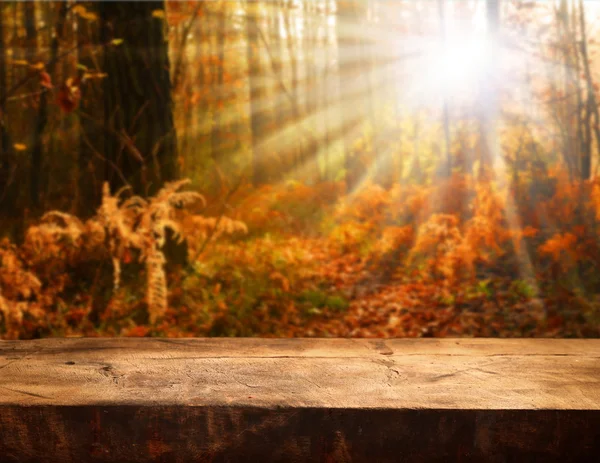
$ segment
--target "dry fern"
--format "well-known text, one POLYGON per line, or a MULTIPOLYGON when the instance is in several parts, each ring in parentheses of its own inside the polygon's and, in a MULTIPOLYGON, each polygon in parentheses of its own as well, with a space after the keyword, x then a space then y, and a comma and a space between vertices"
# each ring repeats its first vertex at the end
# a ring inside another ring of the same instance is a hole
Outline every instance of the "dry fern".
MULTIPOLYGON (((145 263, 147 283, 146 297, 151 323, 155 323, 167 310, 167 280, 165 268, 166 259, 162 250, 167 238, 168 229, 177 240, 182 240, 184 236, 205 238, 209 234, 221 235, 247 231, 244 223, 225 218, 219 221, 213 218, 195 217, 192 228, 184 227, 177 211, 195 202, 205 203, 204 197, 196 192, 180 191, 190 180, 167 183, 153 198, 145 199, 138 196, 122 197, 126 187, 112 195, 108 183, 103 184, 102 202, 95 216, 84 223, 75 216, 57 211, 50 211, 41 218, 40 223, 29 228, 21 252, 27 262, 53 280, 53 296, 61 291, 64 284, 53 276, 62 272, 66 276, 67 264, 83 262, 92 255, 110 256, 113 268, 113 286, 115 290, 120 287, 122 264, 128 262, 131 250, 137 250, 140 261, 145 263)), ((22 322, 24 313, 39 310, 43 304, 30 301, 43 298, 49 304, 50 298, 40 295, 41 283, 33 273, 24 269, 16 247, 8 242, 2 242, 0 248, 0 309, 9 337, 18 337, 18 329, 22 322)))
POLYGON ((136 221, 137 225, 132 230, 134 239, 128 243, 140 251, 140 260, 145 261, 147 274, 147 291, 146 295, 151 324, 166 312, 167 304, 167 281, 164 266, 166 261, 162 249, 165 243, 167 230, 171 230, 175 238, 182 239, 182 234, 179 222, 175 218, 176 209, 200 200, 204 205, 205 199, 197 192, 183 192, 177 191, 190 182, 186 179, 179 181, 168 183, 153 197, 147 202, 139 198, 131 199, 123 204, 125 210, 135 210, 137 214, 136 221))
POLYGON ((38 278, 32 273, 25 269, 21 260, 17 253, 16 247, 5 240, 0 245, 0 294, 9 299, 14 300, 28 300, 38 295, 42 285, 38 278))
POLYGON ((10 339, 18 339, 24 315, 28 313, 38 316, 40 315, 39 304, 31 301, 39 298, 42 285, 36 276, 24 268, 23 263, 17 252, 17 248, 7 240, 3 240, 0 244, 0 313, 4 321, 6 331, 5 338, 10 339))
POLYGON ((156 251, 146 257, 147 287, 146 296, 150 318, 150 322, 154 323, 160 316, 164 315, 167 308, 167 284, 165 270, 164 271, 165 258, 161 251, 156 251))
POLYGON ((0 313, 4 319, 4 321, 6 332, 4 336, 7 339, 18 339, 23 318, 24 306, 26 304, 7 300, 0 294, 0 313))
POLYGON ((248 234, 248 228, 244 222, 232 219, 223 215, 220 220, 216 217, 207 217, 199 215, 190 215, 182 217, 182 226, 185 235, 193 238, 192 242, 197 245, 201 245, 210 235, 213 239, 217 239, 223 236, 231 236, 237 234, 248 234))

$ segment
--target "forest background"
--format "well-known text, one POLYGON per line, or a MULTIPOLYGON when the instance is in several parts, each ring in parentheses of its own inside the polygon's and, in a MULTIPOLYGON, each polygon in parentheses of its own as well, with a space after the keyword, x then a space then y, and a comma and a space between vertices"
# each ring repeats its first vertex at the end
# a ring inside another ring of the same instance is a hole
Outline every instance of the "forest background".
POLYGON ((8 339, 54 336, 527 336, 598 337, 600 333, 600 179, 598 175, 600 141, 598 36, 599 2, 579 0, 532 1, 516 0, 244 0, 182 1, 169 0, 144 2, 8 1, 0 3, 0 273, 0 336, 8 339))

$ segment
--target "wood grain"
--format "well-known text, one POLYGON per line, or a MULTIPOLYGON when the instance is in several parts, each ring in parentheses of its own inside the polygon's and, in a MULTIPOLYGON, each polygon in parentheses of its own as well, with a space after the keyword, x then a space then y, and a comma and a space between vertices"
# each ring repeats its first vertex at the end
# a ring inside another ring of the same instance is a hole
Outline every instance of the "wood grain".
POLYGON ((542 458, 546 461, 579 461, 600 452, 600 340, 434 339, 378 340, 356 339, 70 339, 0 342, 0 461, 427 461, 432 460, 503 461, 542 458))

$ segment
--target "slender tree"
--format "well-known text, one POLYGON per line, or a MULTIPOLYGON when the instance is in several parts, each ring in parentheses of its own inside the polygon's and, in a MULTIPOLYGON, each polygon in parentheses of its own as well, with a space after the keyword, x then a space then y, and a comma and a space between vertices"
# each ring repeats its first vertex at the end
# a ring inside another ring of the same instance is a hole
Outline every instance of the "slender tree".
POLYGON ((266 86, 262 81, 264 75, 260 52, 261 48, 259 38, 259 4, 254 0, 247 0, 246 22, 248 74, 250 91, 250 109, 252 152, 252 176, 254 185, 266 184, 269 180, 269 175, 266 164, 267 151, 264 146, 267 135, 268 116, 266 108, 266 86))
POLYGON ((6 116, 7 84, 6 53, 4 33, 4 5, 0 5, 0 207, 7 213, 12 211, 14 205, 13 188, 15 178, 14 177, 16 168, 13 149, 8 130, 6 116))
MULTIPOLYGON (((290 63, 291 75, 291 113, 290 122, 296 126, 301 123, 300 110, 300 68, 298 62, 298 54, 295 46, 296 42, 297 30, 294 24, 292 24, 292 12, 294 12, 293 4, 293 0, 285 0, 286 4, 284 22, 287 39, 287 51, 290 63)), ((292 148, 293 159, 292 160, 292 167, 295 168, 299 167, 302 161, 302 146, 296 146, 292 148)))
POLYGON ((499 41, 500 9, 500 0, 486 0, 487 38, 488 47, 487 56, 487 63, 481 84, 482 96, 480 107, 482 108, 481 113, 480 127, 482 142, 483 140, 479 169, 479 177, 486 175, 499 154, 498 150, 499 146, 496 127, 498 112, 498 96, 496 67, 495 64, 498 57, 499 41))
MULTIPOLYGON (((41 93, 38 109, 37 119, 34 126, 34 131, 31 154, 30 181, 30 197, 31 203, 34 208, 39 208, 41 205, 41 198, 44 193, 42 187, 44 163, 43 154, 44 147, 43 146, 42 137, 48 121, 49 102, 50 94, 47 89, 41 93)), ((46 71, 49 76, 53 76, 57 65, 61 37, 63 33, 68 10, 68 6, 67 2, 61 2, 59 7, 57 20, 54 28, 50 48, 50 60, 48 65, 46 71)))
POLYGON ((199 1, 193 11, 187 22, 183 25, 181 34, 180 35, 180 39, 177 45, 178 51, 177 55, 175 59, 172 84, 173 90, 177 89, 182 75, 188 41, 191 32, 194 26, 205 6, 205 2, 199 1))
MULTIPOLYGON (((290 113, 291 104, 289 91, 285 84, 284 65, 285 43, 282 39, 282 35, 281 31, 284 29, 282 5, 282 0, 278 0, 270 3, 269 14, 269 32, 270 56, 272 63, 272 68, 275 75, 275 81, 272 86, 273 98, 275 102, 275 107, 273 108, 272 127, 273 132, 279 134, 285 134, 288 126, 290 113), (282 87, 286 87, 284 91, 282 87)), ((274 180, 280 180, 284 178, 290 167, 289 154, 293 148, 285 143, 277 143, 277 164, 278 168, 274 175, 274 180)))
POLYGON ((310 184, 321 180, 318 159, 321 148, 321 140, 319 127, 317 123, 318 95, 317 87, 318 83, 317 70, 317 57, 315 51, 317 48, 317 30, 318 22, 315 1, 305 2, 304 9, 304 31, 303 42, 304 48, 303 52, 304 60, 305 89, 304 93, 306 96, 306 129, 311 136, 308 138, 304 148, 302 172, 303 172, 303 179, 310 184))
MULTIPOLYGON (((442 122, 444 138, 444 166, 441 170, 443 176, 449 177, 452 171, 452 162, 450 144, 451 143, 450 136, 449 108, 447 91, 444 91, 442 105, 442 122)), ((441 28, 441 39, 444 46, 447 41, 446 6, 446 0, 438 0, 439 17, 441 28)))
POLYGON ((585 139, 583 142, 583 155, 581 161, 581 175, 582 179, 587 180, 591 178, 592 174, 592 148, 594 143, 592 133, 593 132, 596 143, 596 149, 600 148, 600 118, 590 63, 587 45, 588 41, 586 28, 585 7, 583 0, 579 0, 579 24, 581 33, 580 44, 581 60, 583 64, 587 95, 587 99, 585 103, 585 139))
POLYGON ((361 163, 359 155, 353 148, 355 134, 355 129, 365 121, 366 113, 365 94, 368 94, 364 73, 365 71, 364 60, 362 55, 361 28, 361 0, 338 0, 337 5, 336 31, 337 35, 340 115, 341 120, 339 128, 343 137, 345 156, 346 185, 348 191, 352 191, 364 173, 364 167, 361 163))
POLYGON ((392 55, 396 50, 388 48, 381 41, 381 32, 376 32, 381 29, 390 31, 391 27, 390 21, 393 17, 388 17, 380 11, 387 7, 376 0, 369 0, 370 15, 368 39, 369 46, 366 54, 369 60, 370 90, 370 117, 373 128, 373 142, 375 162, 374 169, 374 181, 381 186, 388 189, 392 187, 395 175, 395 157, 399 154, 393 151, 394 142, 399 138, 399 132, 395 126, 396 112, 396 105, 393 101, 398 99, 396 81, 394 77, 396 66, 389 64, 393 60, 392 55), (382 116, 391 108, 392 121, 382 116))
POLYGON ((581 156, 580 150, 585 150, 582 113, 583 105, 583 94, 579 76, 579 60, 576 33, 576 23, 572 20, 577 16, 569 9, 569 0, 561 0, 558 6, 557 14, 559 51, 562 62, 562 91, 564 95, 560 104, 556 104, 557 123, 561 131, 562 153, 563 159, 571 177, 580 176, 581 171, 579 163, 581 156))
POLYGON ((221 128, 227 91, 224 79, 225 59, 226 20, 227 14, 227 6, 228 2, 222 1, 219 9, 216 30, 215 58, 213 61, 212 78, 211 82, 213 86, 214 108, 212 114, 211 141, 212 155, 215 162, 220 163, 225 154, 224 150, 222 132, 221 128))
MULTIPOLYGON (((93 214, 100 201, 103 176, 96 174, 103 171, 103 158, 105 134, 103 128, 104 112, 102 92, 102 84, 97 80, 83 80, 80 87, 81 99, 79 110, 79 148, 77 168, 78 175, 77 208, 79 214, 84 217, 93 214)), ((87 18, 79 16, 77 20, 78 61, 81 76, 87 70, 91 72, 100 70, 101 63, 95 51, 100 49, 99 31, 97 21, 91 21, 87 18)), ((96 15, 98 3, 94 3, 87 6, 96 15)))
POLYGON ((324 29, 321 45, 325 49, 324 66, 320 81, 320 88, 319 111, 322 115, 323 133, 323 179, 326 181, 331 180, 332 169, 330 155, 331 144, 330 133, 330 113, 332 98, 331 99, 332 88, 331 84, 332 76, 330 72, 331 60, 330 33, 329 28, 329 23, 331 16, 331 2, 327 0, 325 2, 323 29, 324 29))

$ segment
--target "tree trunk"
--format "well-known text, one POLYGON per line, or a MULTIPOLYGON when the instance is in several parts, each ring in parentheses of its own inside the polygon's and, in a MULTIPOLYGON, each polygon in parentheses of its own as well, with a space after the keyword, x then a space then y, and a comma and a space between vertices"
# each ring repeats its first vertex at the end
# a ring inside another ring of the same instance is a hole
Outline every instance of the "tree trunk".
MULTIPOLYGON (((384 117, 391 102, 397 99, 397 91, 391 83, 396 83, 393 76, 394 68, 389 64, 392 59, 391 54, 397 51, 385 46, 380 38, 374 38, 378 35, 370 31, 376 31, 378 27, 391 29, 385 9, 389 7, 376 0, 369 0, 369 7, 371 11, 368 36, 371 42, 366 55, 370 61, 369 66, 371 79, 370 86, 370 115, 373 127, 374 147, 374 181, 386 189, 392 188, 395 178, 396 153, 392 147, 392 140, 397 139, 398 135, 394 122, 384 117)), ((393 113, 396 108, 396 102, 390 105, 393 113)))
MULTIPOLYGON (((284 24, 286 32, 286 37, 287 51, 289 56, 291 76, 291 93, 292 97, 290 103, 291 107, 288 119, 288 123, 297 127, 301 122, 299 101, 300 97, 299 86, 299 71, 297 51, 294 46, 297 34, 297 28, 292 25, 291 14, 294 10, 293 0, 285 0, 286 4, 284 16, 284 24)), ((291 156, 291 168, 296 169, 301 165, 302 159, 302 148, 300 139, 295 146, 291 146, 289 153, 291 156)))
MULTIPOLYGON (((32 145, 30 173, 30 198, 33 208, 36 209, 41 206, 41 196, 45 193, 42 191, 43 161, 42 157, 43 151, 42 136, 48 121, 48 114, 49 92, 44 90, 40 96, 37 119, 35 125, 32 145)), ((47 74, 53 77, 57 62, 60 43, 65 24, 66 17, 68 10, 68 2, 62 2, 59 8, 58 15, 51 43, 50 52, 50 62, 46 70, 47 74)))
POLYGON ((364 76, 365 69, 361 54, 360 26, 359 0, 340 1, 337 4, 337 36, 340 103, 340 114, 341 120, 340 127, 342 131, 345 153, 346 188, 348 192, 353 191, 359 182, 364 171, 359 155, 353 148, 355 134, 355 129, 363 123, 366 115, 365 95, 368 91, 364 76))
POLYGON ((500 21, 500 0, 486 0, 486 12, 488 31, 488 64, 483 76, 482 87, 483 99, 481 119, 481 128, 482 146, 478 177, 481 178, 489 174, 493 163, 500 154, 496 127, 498 111, 497 78, 494 64, 498 57, 498 33, 500 21))
POLYGON ((332 168, 330 158, 331 141, 330 138, 330 117, 332 89, 331 84, 331 76, 329 71, 330 67, 330 36, 329 21, 331 17, 330 2, 327 0, 325 8, 324 26, 325 31, 322 45, 325 51, 324 62, 324 69, 320 81, 320 93, 319 112, 322 113, 323 137, 323 180, 328 181, 332 180, 332 168))
POLYGON ((304 163, 302 167, 302 180, 307 184, 311 184, 318 183, 321 179, 319 164, 319 156, 321 149, 321 140, 320 129, 317 123, 317 106, 318 96, 317 85, 316 38, 317 30, 316 23, 318 14, 312 2, 304 5, 304 18, 303 45, 305 85, 306 105, 305 115, 306 129, 307 133, 311 135, 305 144, 303 157, 304 163))
POLYGON ((6 93, 7 86, 6 65, 6 53, 4 43, 4 15, 0 6, 0 207, 2 208, 3 214, 10 215, 15 212, 14 192, 16 165, 16 161, 13 148, 6 123, 6 100, 8 95, 6 93))
POLYGON ((259 32, 259 4, 254 0, 247 0, 247 17, 246 21, 247 31, 247 50, 248 72, 250 91, 250 108, 252 151, 252 171, 253 185, 258 186, 267 183, 269 179, 269 175, 265 161, 267 154, 264 144, 267 134, 268 115, 266 107, 266 85, 261 80, 264 76, 260 55, 259 32))
MULTIPOLYGON (((447 91, 445 90, 443 95, 442 110, 442 122, 444 138, 444 161, 443 159, 444 166, 440 169, 442 177, 450 177, 452 170, 450 127, 449 107, 447 91)), ((446 0, 438 0, 439 15, 441 26, 441 38, 444 46, 446 46, 447 37, 446 16, 446 0)))
MULTIPOLYGON (((103 177, 101 173, 104 167, 102 162, 105 134, 103 130, 104 112, 102 94, 102 84, 96 80, 82 81, 81 88, 81 98, 79 111, 80 119, 78 166, 78 177, 77 208, 78 214, 82 217, 93 215, 97 205, 101 202, 102 183, 103 177)), ((80 16, 77 20, 78 61, 79 65, 91 71, 100 71, 100 63, 94 52, 100 44, 98 33, 98 26, 96 21, 90 21, 80 16)), ((93 4, 96 9, 99 4, 93 4)), ((88 8, 92 8, 92 4, 88 8)))
POLYGON ((176 136, 173 117, 168 48, 165 32, 164 1, 129 1, 125 2, 100 2, 101 41, 105 46, 103 71, 109 75, 103 81, 105 138, 105 177, 114 189, 129 183, 135 192, 141 194, 154 194, 164 183, 177 177, 177 157, 176 136))
POLYGON ((586 134, 586 140, 585 151, 583 154, 581 162, 581 175, 583 180, 589 180, 592 175, 592 148, 593 144, 592 135, 592 126, 596 143, 596 148, 600 147, 600 116, 596 99, 595 94, 594 84, 591 71, 587 47, 587 38, 585 14, 585 8, 583 0, 579 0, 579 15, 581 35, 580 47, 587 90, 586 113, 586 124, 585 128, 586 134))
POLYGON ((277 170, 273 175, 273 180, 278 181, 284 179, 290 167, 289 161, 290 145, 283 137, 286 136, 286 128, 288 127, 290 108, 292 103, 289 98, 290 94, 283 89, 285 79, 284 72, 284 62, 283 58, 285 50, 285 44, 282 39, 281 32, 284 26, 282 7, 282 0, 273 1, 270 8, 269 23, 269 33, 270 53, 272 68, 275 74, 275 81, 272 87, 273 97, 275 104, 272 117, 272 129, 278 141, 276 157, 273 164, 277 166, 277 170))
POLYGON ((212 118, 211 139, 212 155, 215 162, 219 165, 223 159, 224 153, 221 124, 221 116, 224 112, 224 103, 226 95, 226 87, 224 82, 225 50, 227 2, 223 2, 220 7, 217 26, 216 55, 212 69, 212 80, 214 100, 212 118))
MULTIPOLYGON (((25 32, 25 41, 21 56, 15 57, 18 59, 23 59, 29 63, 34 65, 38 49, 38 35, 36 25, 36 2, 22 2, 22 9, 25 32)), ((32 167, 26 159, 27 152, 16 153, 16 160, 17 166, 15 170, 15 181, 14 188, 27 191, 26 187, 28 178, 32 174, 26 169, 32 167)), ((23 112, 23 116, 29 121, 35 121, 38 114, 38 108, 36 105, 36 98, 32 97, 27 107, 23 112)), ((39 90, 47 91, 47 88, 40 88, 39 78, 32 78, 24 85, 23 90, 26 94, 35 95, 39 90)), ((33 203, 26 198, 20 202, 17 200, 18 192, 14 190, 12 194, 14 207, 18 208, 24 204, 33 203)), ((25 144, 29 147, 33 147, 37 141, 38 133, 31 132, 27 138, 25 144)))

